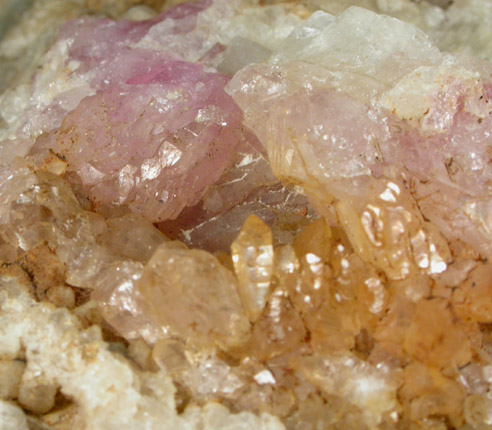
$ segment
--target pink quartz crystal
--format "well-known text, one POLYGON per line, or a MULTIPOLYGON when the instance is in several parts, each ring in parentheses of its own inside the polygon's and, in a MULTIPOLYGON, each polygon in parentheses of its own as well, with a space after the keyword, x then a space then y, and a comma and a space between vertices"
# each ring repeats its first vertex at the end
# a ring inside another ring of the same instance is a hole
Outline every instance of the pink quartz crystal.
MULTIPOLYGON (((181 5, 154 19, 138 23, 92 18, 80 19, 64 26, 57 42, 47 56, 55 57, 61 50, 67 55, 63 61, 68 71, 67 80, 54 89, 54 96, 48 104, 39 103, 32 107, 27 122, 20 130, 19 139, 29 140, 38 133, 36 129, 49 132, 38 137, 30 154, 43 154, 48 150, 65 159, 68 164, 66 177, 92 208, 107 216, 121 215, 129 210, 142 215, 152 222, 172 221, 187 207, 180 219, 160 227, 173 238, 185 239, 190 245, 226 251, 249 212, 259 213, 270 225, 277 224, 285 239, 292 236, 290 224, 303 219, 310 209, 305 198, 283 187, 273 175, 256 139, 242 128, 242 114, 231 98, 222 90, 229 78, 213 70, 190 61, 212 61, 220 47, 209 34, 214 31, 213 22, 232 13, 239 2, 225 3, 219 0, 181 5), (231 225, 226 230, 218 226, 221 222, 231 225)), ((41 72, 35 80, 33 100, 39 85, 45 84, 41 72)))
POLYGON ((193 247, 215 251, 230 252, 230 246, 248 216, 253 212, 273 228, 275 243, 288 243, 302 227, 317 216, 305 196, 283 186, 274 175, 259 142, 250 133, 246 133, 235 149, 235 153, 226 169, 218 181, 209 188, 199 203, 194 206, 185 208, 177 218, 160 223, 159 227, 169 238, 181 240, 193 247))
POLYGON ((274 176, 255 137, 243 129, 241 111, 223 89, 229 78, 202 64, 217 64, 215 57, 226 48, 223 44, 235 34, 221 34, 215 23, 232 17, 242 4, 240 0, 204 0, 180 5, 150 20, 140 22, 118 21, 93 17, 78 19, 64 25, 56 42, 47 54, 42 68, 34 77, 30 99, 13 139, 0 142, 0 163, 8 162, 12 156, 27 151, 39 160, 56 155, 67 161, 65 176, 86 206, 108 217, 123 215, 129 211, 143 215, 152 222, 171 222, 160 227, 173 238, 185 239, 189 245, 226 251, 249 213, 254 212, 281 231, 280 242, 286 242, 296 230, 289 227, 314 215, 305 197, 283 187, 274 176), (218 225, 226 223, 229 227, 224 229, 218 225), (185 208, 183 215, 173 222, 185 208))
POLYGON ((36 137, 59 127, 66 114, 75 109, 82 99, 99 91, 127 82, 133 78, 155 71, 171 60, 180 60, 196 62, 208 54, 208 59, 213 59, 217 43, 206 36, 214 29, 211 24, 236 10, 238 1, 202 0, 192 4, 179 5, 152 19, 140 22, 122 21, 117 22, 105 18, 87 17, 66 23, 61 29, 58 39, 46 54, 38 72, 34 75, 29 98, 24 104, 16 117, 8 119, 10 128, 15 130, 8 138, 0 142, 1 164, 10 162, 14 156, 23 155, 28 151, 36 137))
POLYGON ((83 100, 77 108, 66 117, 58 130, 47 136, 41 136, 33 150, 49 149, 67 160, 69 177, 73 183, 78 183, 94 208, 106 211, 113 206, 124 206, 154 222, 176 217, 184 207, 196 204, 206 189, 218 179, 231 158, 234 148, 240 137, 241 113, 233 101, 222 89, 228 78, 202 66, 180 61, 163 61, 149 72, 135 75, 124 84, 114 85, 83 100))

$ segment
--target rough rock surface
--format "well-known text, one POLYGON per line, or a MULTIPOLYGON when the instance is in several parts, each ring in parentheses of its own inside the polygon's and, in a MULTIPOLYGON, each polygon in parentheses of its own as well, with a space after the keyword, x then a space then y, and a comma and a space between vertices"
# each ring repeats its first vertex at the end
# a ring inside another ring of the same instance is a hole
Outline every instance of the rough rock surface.
MULTIPOLYGON (((232 415, 223 407, 217 404, 210 404, 201 409, 193 408, 181 417, 177 415, 174 403, 174 387, 168 375, 163 371, 152 373, 138 370, 120 353, 111 351, 102 339, 100 328, 95 325, 83 331, 77 318, 65 309, 58 309, 46 303, 37 303, 29 293, 30 287, 23 279, 7 269, 2 269, 0 276, 1 291, 0 296, 1 315, 0 320, 0 355, 14 358, 20 355, 22 345, 26 363, 24 378, 42 378, 45 383, 57 384, 62 393, 78 405, 82 412, 86 428, 118 428, 131 429, 144 427, 151 429, 186 429, 203 428, 218 429, 241 428, 282 429, 281 425, 275 418, 265 415, 259 418, 247 413, 232 415), (29 318, 24 317, 29 311, 29 318)), ((14 428, 14 420, 18 429, 27 428, 25 416, 21 410, 2 401, 2 428, 14 428)))

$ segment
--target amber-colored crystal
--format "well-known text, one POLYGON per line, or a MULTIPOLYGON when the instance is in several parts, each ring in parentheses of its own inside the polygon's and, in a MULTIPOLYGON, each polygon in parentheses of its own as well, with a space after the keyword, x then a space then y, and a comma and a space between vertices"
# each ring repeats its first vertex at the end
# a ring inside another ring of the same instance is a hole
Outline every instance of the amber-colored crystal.
POLYGON ((159 246, 145 267, 144 272, 137 285, 137 289, 144 298, 146 307, 152 319, 162 328, 163 334, 177 336, 203 346, 218 344, 226 348, 242 343, 249 332, 249 324, 242 307, 236 289, 236 280, 230 272, 220 264, 218 260, 209 253, 199 250, 189 250, 180 242, 166 242, 159 246))
POLYGON ((273 255, 272 234, 270 228, 265 224, 255 215, 250 215, 247 219, 237 238, 231 246, 232 258, 236 275, 238 280, 238 291, 243 305, 251 321, 255 321, 265 306, 270 292, 270 287, 273 270, 273 255))
POLYGON ((399 395, 405 406, 405 411, 409 416, 409 418, 417 422, 431 416, 447 416, 453 425, 458 426, 463 422, 462 414, 464 397, 465 393, 463 387, 456 381, 451 378, 443 376, 436 368, 426 366, 417 362, 408 365, 403 371, 403 384, 399 391, 399 395))
POLYGON ((449 307, 448 303, 442 299, 436 298, 428 300, 424 299, 417 303, 411 323, 405 336, 404 347, 409 355, 419 361, 438 368, 444 366, 462 366, 470 361, 471 357, 470 344, 463 326, 456 319, 449 307))
POLYGON ((390 279, 403 279, 419 270, 423 270, 430 274, 438 274, 444 272, 450 259, 450 252, 446 242, 436 228, 430 224, 423 221, 414 201, 403 185, 394 181, 376 181, 371 178, 364 182, 354 183, 355 190, 354 195, 339 201, 336 207, 348 235, 355 249, 364 260, 383 270, 390 279))
POLYGON ((307 333, 303 322, 296 310, 291 303, 287 291, 280 287, 273 292, 265 309, 256 322, 253 328, 253 339, 252 350, 255 356, 262 360, 269 359, 277 355, 298 347, 300 343, 304 341, 307 333))

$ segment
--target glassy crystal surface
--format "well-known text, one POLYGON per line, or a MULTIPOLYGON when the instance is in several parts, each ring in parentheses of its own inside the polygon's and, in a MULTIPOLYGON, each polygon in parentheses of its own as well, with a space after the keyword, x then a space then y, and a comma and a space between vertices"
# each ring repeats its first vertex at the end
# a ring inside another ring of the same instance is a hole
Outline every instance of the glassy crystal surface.
POLYGON ((201 250, 189 250, 180 242, 167 242, 159 246, 145 267, 142 276, 137 284, 137 289, 144 298, 149 315, 157 324, 161 325, 166 335, 177 336, 206 347, 218 343, 226 348, 240 344, 248 333, 249 325, 238 295, 236 281, 232 273, 221 265, 215 257, 201 250))
POLYGON ((264 308, 269 296, 273 272, 273 247, 271 230, 256 215, 251 215, 246 221, 238 236, 231 247, 231 255, 238 283, 239 294, 243 305, 252 321, 256 320, 258 316, 264 308))
MULTIPOLYGON (((134 8, 131 0, 113 9, 112 19, 89 15, 65 24, 49 50, 31 61, 40 65, 21 74, 0 98, 0 428, 5 422, 25 428, 93 428, 318 430, 322 429, 401 430, 435 429, 484 430, 491 426, 492 336, 490 191, 491 67, 486 61, 462 55, 483 48, 480 58, 489 58, 489 46, 479 36, 473 50, 467 37, 455 44, 448 28, 475 29, 483 37, 490 10, 481 0, 474 0, 465 14, 465 0, 447 6, 437 1, 306 0, 298 3, 207 0, 170 7, 153 0, 134 8)), ((0 43, 0 60, 43 44, 22 40, 17 30, 0 43)), ((60 7, 59 13, 109 12, 111 0, 60 7)), ((19 19, 25 24, 45 6, 38 7, 19 19)))

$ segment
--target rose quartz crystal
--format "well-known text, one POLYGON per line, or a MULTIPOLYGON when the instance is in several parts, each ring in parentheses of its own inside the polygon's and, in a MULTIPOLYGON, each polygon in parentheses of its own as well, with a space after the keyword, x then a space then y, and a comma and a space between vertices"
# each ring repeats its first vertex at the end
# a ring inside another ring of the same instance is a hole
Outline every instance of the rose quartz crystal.
POLYGON ((162 62, 145 74, 136 74, 124 84, 114 85, 84 99, 75 110, 66 116, 60 128, 49 135, 41 136, 32 152, 48 148, 68 162, 67 175, 73 183, 80 183, 80 188, 95 209, 105 212, 112 206, 124 206, 154 222, 176 217, 184 207, 197 203, 209 185, 214 183, 228 164, 240 135, 241 113, 229 96, 223 92, 227 77, 191 63, 174 61, 162 62))
POLYGON ((17 118, 6 117, 6 121, 16 130, 0 145, 4 152, 11 155, 2 159, 2 164, 10 161, 12 157, 28 150, 32 144, 32 140, 40 134, 58 128, 66 114, 76 108, 83 98, 94 94, 99 90, 124 83, 137 76, 145 75, 169 60, 197 61, 213 47, 214 42, 209 42, 206 36, 211 30, 210 23, 229 15, 237 8, 237 2, 203 0, 192 4, 180 5, 150 20, 139 22, 123 21, 117 22, 105 18, 87 17, 67 23, 61 28, 58 39, 46 55, 40 71, 34 76, 29 98, 22 104, 17 118), (21 123, 16 122, 18 118, 22 119, 21 123), (8 147, 13 148, 10 153, 8 147))
POLYGON ((42 132, 30 152, 39 158, 55 154, 67 162, 66 177, 92 209, 108 217, 122 215, 129 211, 140 214, 153 222, 173 220, 186 208, 190 207, 177 221, 160 227, 173 238, 185 239, 190 245, 226 251, 248 214, 254 211, 289 237, 288 228, 281 226, 303 220, 310 209, 306 199, 284 188, 273 175, 253 136, 243 131, 241 111, 223 89, 229 78, 213 69, 192 62, 210 63, 226 47, 217 41, 225 42, 236 34, 220 34, 212 23, 224 18, 224 26, 233 27, 229 20, 242 2, 226 2, 219 0, 180 5, 153 19, 137 23, 95 18, 80 19, 64 26, 56 43, 46 57, 62 62, 68 75, 41 101, 37 93, 46 86, 50 74, 39 73, 35 80, 31 99, 39 101, 26 112, 27 123, 20 127, 16 137, 27 142, 42 132), (217 225, 230 220, 231 227, 216 235, 217 225), (238 212, 238 203, 245 203, 238 212))

